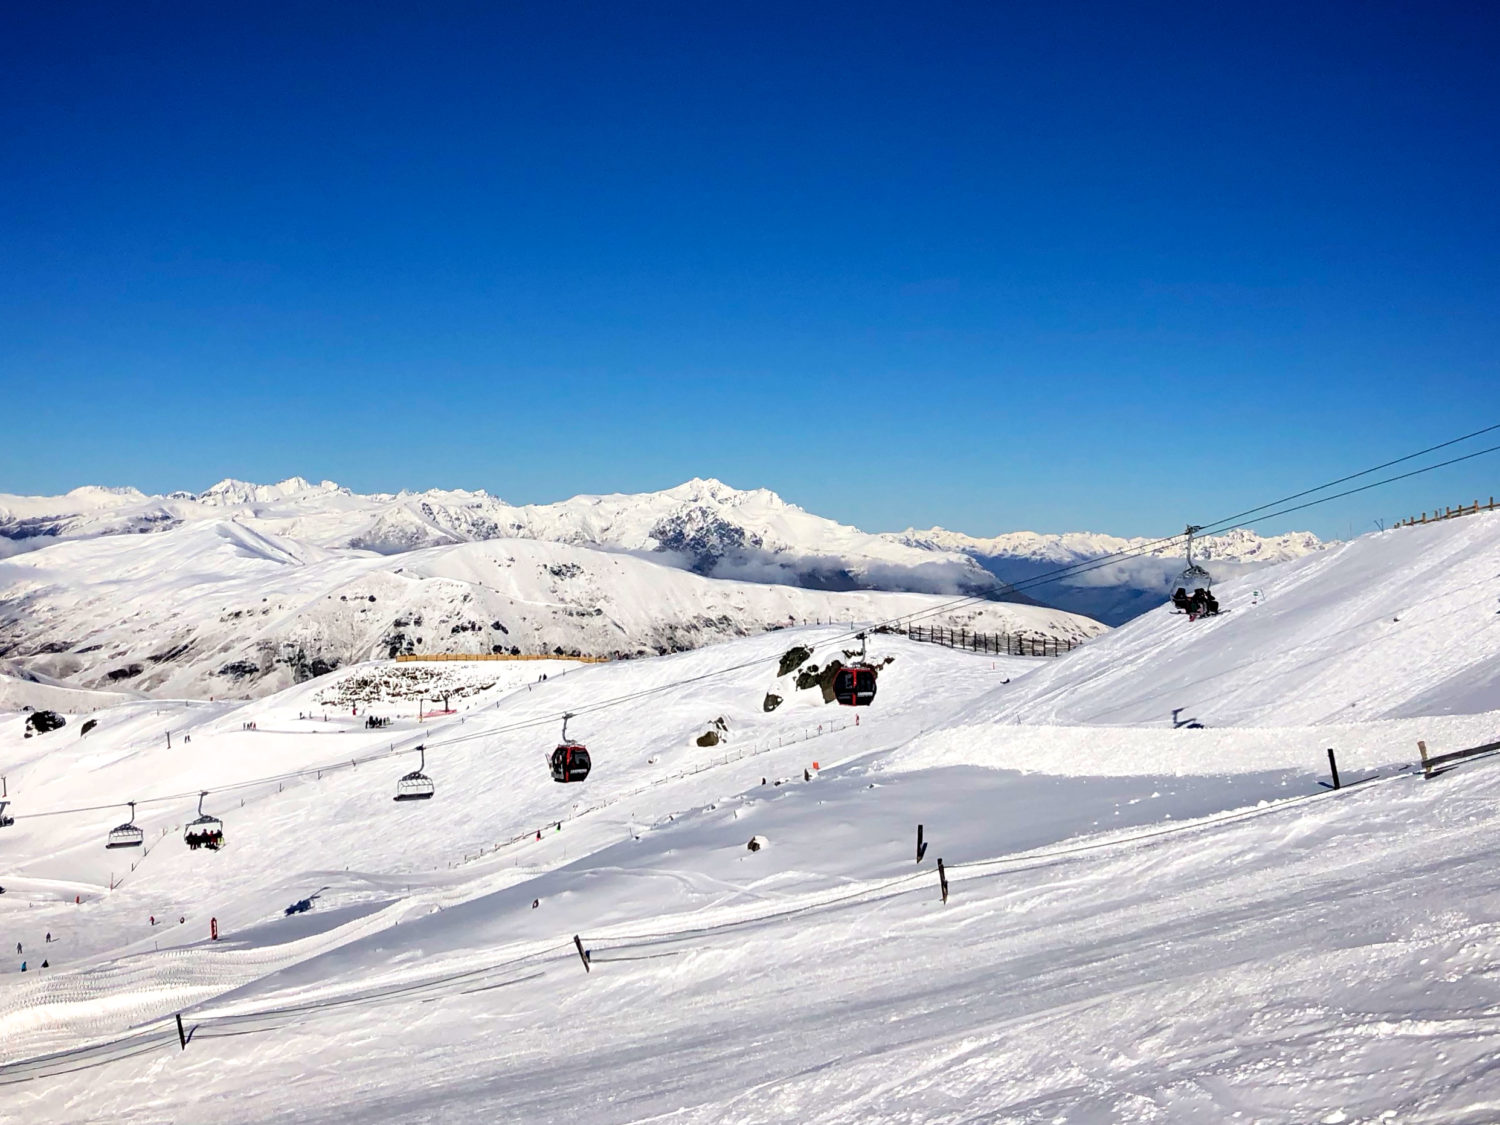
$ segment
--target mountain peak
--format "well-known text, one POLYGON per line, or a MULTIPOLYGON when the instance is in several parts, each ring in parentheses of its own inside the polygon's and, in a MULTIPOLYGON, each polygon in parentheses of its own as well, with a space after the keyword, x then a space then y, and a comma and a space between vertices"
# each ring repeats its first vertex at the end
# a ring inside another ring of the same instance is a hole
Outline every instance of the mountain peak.
POLYGON ((739 491, 715 478, 703 478, 695 477, 673 488, 665 490, 668 494, 675 495, 681 494, 686 498, 708 498, 723 499, 738 495, 739 491))
POLYGON ((227 506, 255 503, 266 503, 310 494, 321 495, 351 495, 350 491, 334 482, 325 480, 315 485, 300 476, 291 476, 275 484, 262 485, 231 478, 221 480, 195 497, 199 502, 227 506))
POLYGON ((724 504, 743 505, 754 500, 779 508, 793 508, 774 491, 763 488, 745 490, 736 488, 716 478, 703 478, 695 477, 677 486, 663 491, 660 495, 687 502, 700 502, 710 501, 724 504))

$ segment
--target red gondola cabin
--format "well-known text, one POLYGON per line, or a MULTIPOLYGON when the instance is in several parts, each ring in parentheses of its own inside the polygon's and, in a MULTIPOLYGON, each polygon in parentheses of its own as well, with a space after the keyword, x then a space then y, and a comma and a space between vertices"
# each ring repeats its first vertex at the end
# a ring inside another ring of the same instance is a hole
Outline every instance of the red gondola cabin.
POLYGON ((854 664, 839 669, 834 679, 834 695, 839 704, 847 706, 868 706, 873 700, 876 694, 876 673, 874 668, 865 664, 854 664))
POLYGON ((590 756, 585 746, 571 742, 558 745, 551 755, 550 762, 551 774, 554 781, 562 783, 581 782, 588 776, 591 766, 590 756))

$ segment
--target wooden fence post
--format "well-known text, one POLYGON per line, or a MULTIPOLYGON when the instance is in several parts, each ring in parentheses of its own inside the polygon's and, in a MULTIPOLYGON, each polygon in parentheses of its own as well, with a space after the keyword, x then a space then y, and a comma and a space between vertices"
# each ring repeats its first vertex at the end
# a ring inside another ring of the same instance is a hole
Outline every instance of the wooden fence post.
POLYGON ((1328 748, 1327 752, 1332 778, 1332 788, 1337 791, 1340 787, 1340 779, 1335 757, 1335 752, 1333 748, 1328 748))
POLYGON ((1429 778, 1433 775, 1429 761, 1429 757, 1425 743, 1425 741, 1419 740, 1417 743, 1423 766, 1424 777, 1429 778))
POLYGON ((185 1050, 186 1044, 186 1037, 183 1025, 182 1018, 180 1013, 176 1013, 175 1017, 176 1021, 176 1025, 182 1050, 185 1050))
POLYGON ((585 968, 586 972, 591 972, 590 959, 589 955, 582 945, 580 936, 575 934, 573 939, 581 960, 585 968))
POLYGON ((924 857, 927 845, 924 841, 924 826, 920 823, 917 827, 916 861, 919 865, 924 857))
POLYGON ((937 861, 938 872, 940 881, 941 895, 943 904, 947 904, 949 892, 944 865, 941 856, 937 861))

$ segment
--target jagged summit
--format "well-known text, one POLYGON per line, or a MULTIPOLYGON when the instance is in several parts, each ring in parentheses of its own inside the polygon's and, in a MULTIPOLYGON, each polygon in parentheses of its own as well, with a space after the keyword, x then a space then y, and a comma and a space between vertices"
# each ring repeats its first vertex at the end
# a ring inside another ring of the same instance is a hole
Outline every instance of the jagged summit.
POLYGON ((130 486, 116 486, 84 485, 67 492, 68 497, 80 500, 134 501, 146 499, 145 494, 130 486))
POLYGON ((265 503, 301 497, 311 494, 352 496, 351 491, 325 479, 316 486, 300 476, 293 476, 271 485, 261 485, 230 478, 223 479, 194 497, 198 502, 226 506, 265 503))

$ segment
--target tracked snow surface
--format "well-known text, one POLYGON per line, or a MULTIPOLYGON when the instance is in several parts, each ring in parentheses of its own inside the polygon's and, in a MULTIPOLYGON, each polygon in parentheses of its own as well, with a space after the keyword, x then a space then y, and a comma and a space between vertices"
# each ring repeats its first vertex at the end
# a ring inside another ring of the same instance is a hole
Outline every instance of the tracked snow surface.
POLYGON ((1428 781, 1412 768, 1419 738, 1436 754, 1499 738, 1500 519, 1483 515, 1369 536, 1219 587, 1223 616, 1193 623, 1163 606, 1057 660, 984 657, 875 634, 869 656, 883 662, 874 705, 855 714, 777 672, 783 652, 802 643, 820 667, 850 648, 838 628, 794 628, 659 658, 597 665, 517 661, 444 667, 452 714, 417 718, 435 693, 391 662, 346 668, 254 702, 132 700, 68 715, 67 727, 25 739, 21 714, 0 715, 0 763, 16 823, 0 832, 0 953, 24 945, 0 974, 0 1119, 38 1125, 78 1121, 957 1122, 1495 1122, 1500 1085, 1490 1058, 1500 1007, 1500 766, 1478 758, 1428 781), (594 763, 583 784, 557 785, 545 768, 565 710, 594 763), (223 851, 188 850, 181 835, 201 792, 228 839, 223 851), (419 743, 437 793, 430 801, 392 802, 397 777, 417 767, 419 743), (132 799, 146 848, 109 852, 104 839, 132 799), (1326 788, 1331 746, 1345 787, 1326 788))

